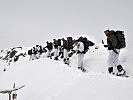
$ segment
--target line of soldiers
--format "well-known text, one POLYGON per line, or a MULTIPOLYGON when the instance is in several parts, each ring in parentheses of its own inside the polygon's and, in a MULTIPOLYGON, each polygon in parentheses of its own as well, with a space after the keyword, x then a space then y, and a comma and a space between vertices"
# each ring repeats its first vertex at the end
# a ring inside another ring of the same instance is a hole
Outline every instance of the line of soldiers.
POLYGON ((39 59, 41 54, 44 53, 46 53, 46 57, 50 58, 51 59, 53 58, 55 60, 63 59, 64 63, 69 65, 69 58, 75 53, 79 54, 78 55, 78 68, 82 70, 82 71, 86 71, 83 66, 83 62, 84 54, 88 51, 89 47, 89 46, 93 46, 95 44, 91 41, 89 41, 86 37, 82 37, 82 36, 77 39, 78 40, 71 38, 73 37, 68 37, 65 39, 66 38, 57 39, 53 39, 53 42, 48 42, 47 40, 46 45, 46 46, 42 48, 42 46, 36 45, 36 47, 34 47, 30 50, 28 51, 28 55, 30 55, 30 60, 39 59))
POLYGON ((36 46, 32 48, 29 50, 28 49, 28 54, 30 57, 29 61, 32 60, 39 59, 42 53, 45 52, 42 47, 41 45, 36 45, 36 46))

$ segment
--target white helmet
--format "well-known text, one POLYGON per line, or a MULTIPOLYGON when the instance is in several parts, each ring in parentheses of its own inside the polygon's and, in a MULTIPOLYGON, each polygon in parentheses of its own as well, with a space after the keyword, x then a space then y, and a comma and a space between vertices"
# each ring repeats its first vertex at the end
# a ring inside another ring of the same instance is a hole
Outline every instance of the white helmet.
POLYGON ((109 28, 107 26, 104 30, 104 32, 109 31, 109 28))

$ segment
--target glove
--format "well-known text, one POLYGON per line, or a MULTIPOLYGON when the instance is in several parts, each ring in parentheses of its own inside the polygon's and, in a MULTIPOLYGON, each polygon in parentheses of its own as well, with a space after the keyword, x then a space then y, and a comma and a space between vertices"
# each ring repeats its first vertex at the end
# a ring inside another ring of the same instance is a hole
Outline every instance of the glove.
POLYGON ((107 46, 109 45, 104 45, 105 48, 109 47, 107 46))

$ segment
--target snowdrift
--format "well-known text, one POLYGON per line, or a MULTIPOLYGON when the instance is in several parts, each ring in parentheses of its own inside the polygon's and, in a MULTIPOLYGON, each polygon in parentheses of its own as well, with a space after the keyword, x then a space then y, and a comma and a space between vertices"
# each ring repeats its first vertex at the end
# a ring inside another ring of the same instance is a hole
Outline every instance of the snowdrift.
MULTIPOLYGON (((66 65, 61 61, 56 61, 52 59, 45 58, 41 58, 37 60, 29 61, 28 60, 28 56, 22 60, 20 60, 17 62, 13 63, 9 66, 7 67, 7 71, 3 72, 1 68, 0 75, 0 90, 5 89, 12 89, 14 83, 18 86, 25 85, 25 87, 20 90, 19 89, 16 93, 18 94, 17 100, 90 100, 119 100, 132 100, 133 96, 132 94, 133 92, 133 77, 132 79, 133 72, 133 68, 131 68, 133 57, 129 56, 129 55, 133 54, 132 52, 128 53, 127 50, 123 50, 120 58, 125 69, 130 76, 129 78, 124 78, 112 76, 107 74, 107 69, 106 64, 107 56, 108 52, 102 47, 102 44, 98 44, 98 49, 92 48, 90 50, 85 56, 84 63, 85 68, 87 69, 87 73, 83 73, 83 72, 77 69, 77 54, 73 55, 71 59, 70 58, 70 63, 71 67, 67 65, 66 65)), ((5 94, 0 94, 0 100, 7 100, 9 95, 5 94)))

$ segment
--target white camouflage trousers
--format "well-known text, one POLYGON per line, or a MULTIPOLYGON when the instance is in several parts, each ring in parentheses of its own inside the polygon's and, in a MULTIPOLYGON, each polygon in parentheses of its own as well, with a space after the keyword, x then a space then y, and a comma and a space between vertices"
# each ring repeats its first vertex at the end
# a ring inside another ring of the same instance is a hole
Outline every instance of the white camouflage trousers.
POLYGON ((58 56, 58 48, 56 48, 54 52, 54 58, 58 56))
POLYGON ((67 49, 64 49, 64 59, 67 59, 68 57, 68 53, 67 49))
POLYGON ((116 49, 116 50, 118 53, 118 54, 113 51, 114 50, 109 50, 109 54, 107 63, 109 68, 111 67, 120 65, 119 58, 118 60, 119 57, 120 49, 116 49))
POLYGON ((78 67, 82 67, 83 69, 83 64, 84 54, 83 53, 79 53, 78 56, 78 67))
POLYGON ((51 50, 47 50, 47 55, 45 56, 50 57, 51 57, 51 50))

